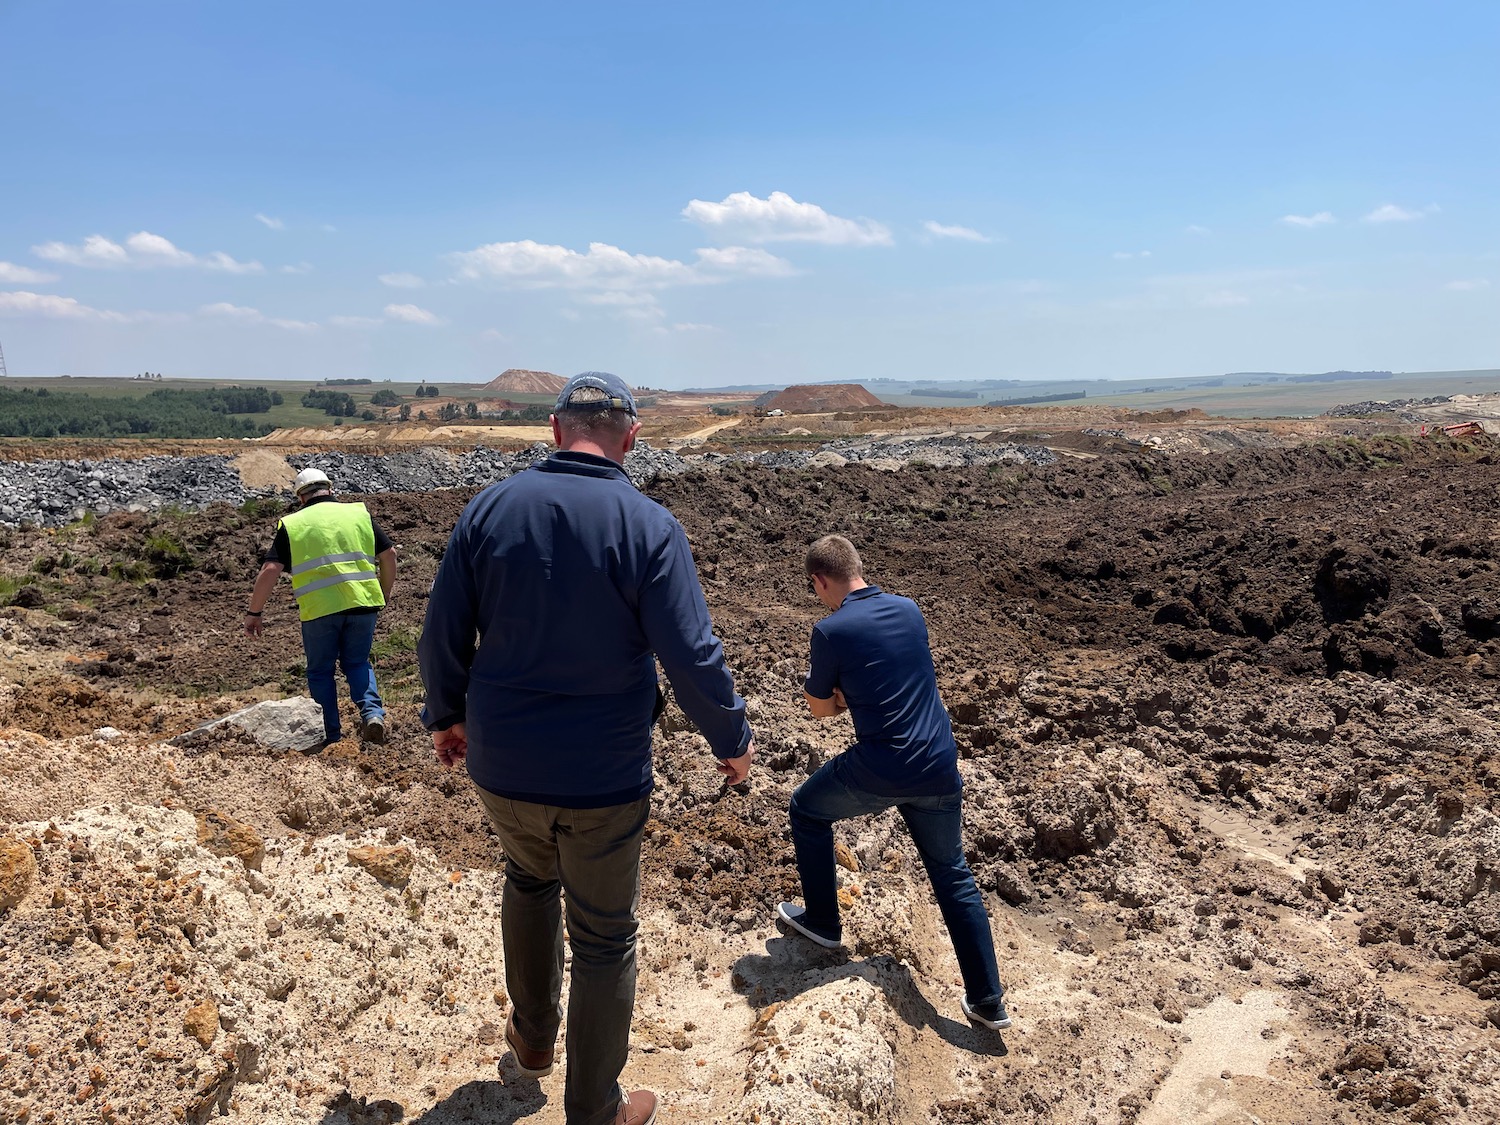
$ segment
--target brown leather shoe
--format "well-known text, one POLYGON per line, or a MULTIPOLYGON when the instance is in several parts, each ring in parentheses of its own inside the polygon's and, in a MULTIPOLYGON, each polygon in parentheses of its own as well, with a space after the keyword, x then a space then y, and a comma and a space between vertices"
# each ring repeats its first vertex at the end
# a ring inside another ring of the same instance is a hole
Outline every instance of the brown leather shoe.
POLYGON ((640 1089, 623 1094, 621 1103, 615 1119, 615 1125, 651 1125, 656 1121, 658 1100, 656 1094, 648 1090, 640 1089))
POLYGON ((544 1050, 534 1050, 523 1043, 514 1026, 513 1012, 508 1018, 504 1035, 505 1040, 512 1050, 518 1071, 523 1077, 537 1079, 550 1075, 554 1069, 555 1047, 544 1050))

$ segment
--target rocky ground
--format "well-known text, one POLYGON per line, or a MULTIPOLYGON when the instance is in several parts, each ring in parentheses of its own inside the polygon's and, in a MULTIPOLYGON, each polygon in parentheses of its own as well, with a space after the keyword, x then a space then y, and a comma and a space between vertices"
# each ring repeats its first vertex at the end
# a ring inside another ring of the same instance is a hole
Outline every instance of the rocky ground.
MULTIPOLYGON (((645 485, 688 527, 711 606, 757 730, 760 761, 747 791, 725 790, 700 739, 673 707, 658 733, 656 812, 647 831, 640 995, 627 1080, 663 1092, 663 1122, 892 1122, 1490 1122, 1500 1117, 1500 821, 1496 817, 1500 602, 1496 592, 1500 471, 1490 439, 1360 438, 1178 457, 1098 426, 1047 443, 1080 453, 1049 464, 896 458, 896 467, 816 455, 781 469, 720 454, 645 485), (785 806, 797 782, 848 739, 847 720, 814 722, 800 703, 807 631, 819 612, 800 573, 803 544, 829 530, 860 543, 871 579, 922 603, 964 760, 969 855, 990 907, 1016 1027, 998 1037, 962 1020, 956 964, 915 854, 893 814, 842 831, 848 954, 814 951, 771 926, 773 903, 796 892, 785 806)), ((0 1122, 561 1122, 561 1077, 524 1082, 505 1053, 496 848, 466 781, 436 767, 417 721, 413 652, 429 581, 469 489, 367 495, 401 550, 400 586, 377 635, 378 672, 391 709, 391 745, 363 751, 351 740, 314 757, 267 750, 230 729, 185 747, 166 740, 215 715, 299 690, 301 667, 294 612, 282 591, 257 642, 239 634, 239 612, 273 525, 270 501, 109 515, 60 527, 0 530, 0 911, 0 1122)))

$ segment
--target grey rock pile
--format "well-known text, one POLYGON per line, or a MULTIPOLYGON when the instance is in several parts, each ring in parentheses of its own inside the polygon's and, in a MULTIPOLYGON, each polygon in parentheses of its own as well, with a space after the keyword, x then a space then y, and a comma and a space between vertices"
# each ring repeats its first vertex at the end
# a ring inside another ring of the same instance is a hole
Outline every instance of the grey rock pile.
POLYGON ((1451 401, 1451 396, 1432 396, 1434 397, 1390 400, 1369 400, 1356 403, 1335 406, 1324 412, 1324 417, 1362 417, 1374 414, 1394 414, 1399 420, 1410 423, 1418 423, 1423 420, 1421 416, 1412 412, 1411 407, 1443 404, 1451 401))
MULTIPOLYGON (((170 507, 197 510, 219 501, 239 506, 251 498, 277 494, 277 490, 247 489, 229 459, 221 455, 181 458, 156 456, 133 460, 0 462, 0 524, 58 526, 92 512, 147 511, 170 507)), ((1009 463, 1045 465, 1057 459, 1046 447, 978 442, 970 437, 950 437, 901 440, 838 439, 815 450, 776 450, 750 453, 683 455, 642 442, 626 457, 625 471, 639 488, 659 478, 694 471, 711 471, 730 464, 752 464, 772 469, 832 468, 848 463, 869 463, 872 467, 893 468, 912 463, 948 467, 1009 463)), ((312 466, 326 472, 336 491, 350 493, 416 492, 453 488, 477 489, 503 479, 546 458, 550 447, 540 442, 514 453, 481 446, 462 452, 432 446, 373 455, 326 451, 291 455, 286 460, 296 471, 312 466)))
POLYGON ((90 512, 101 514, 122 510, 143 511, 173 506, 196 510, 218 501, 241 504, 247 495, 240 478, 225 456, 175 457, 153 456, 134 460, 50 460, 0 463, 0 524, 15 525, 26 522, 55 527, 90 512))

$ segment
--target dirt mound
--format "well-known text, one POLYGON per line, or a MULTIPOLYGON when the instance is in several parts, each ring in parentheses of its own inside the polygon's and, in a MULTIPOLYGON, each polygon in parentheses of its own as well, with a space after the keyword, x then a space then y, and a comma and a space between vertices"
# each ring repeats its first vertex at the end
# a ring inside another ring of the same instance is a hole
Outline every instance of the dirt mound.
MULTIPOLYGON (((656 791, 644 852, 640 994, 626 1081, 659 1089, 673 1119, 707 1122, 1114 1123, 1224 1120, 1485 1123, 1500 1119, 1500 763, 1500 559, 1492 539, 1500 474, 1492 445, 1385 440, 1178 457, 1100 442, 1095 460, 883 473, 862 465, 780 472, 740 463, 659 480, 649 490, 682 521, 756 734, 759 757, 748 788, 728 790, 675 702, 657 734, 656 791), (800 701, 809 627, 821 613, 801 574, 803 544, 831 530, 856 539, 872 580, 923 605, 966 780, 965 851, 988 903, 1015 1026, 1003 1039, 977 1032, 960 1017, 957 967, 919 860, 896 813, 840 826, 847 954, 823 953, 775 932, 770 911, 798 887, 785 809, 793 788, 853 737, 848 719, 812 721, 800 701)), ((190 753, 165 738, 246 701, 303 691, 296 615, 282 586, 255 642, 235 630, 274 519, 228 509, 113 516, 53 531, 15 530, 0 536, 0 577, 30 594, 0 611, 0 814, 36 862, 23 899, 0 917, 1 1117, 64 1106, 80 1120, 181 1118, 345 1124, 380 1120, 561 1122, 561 1078, 518 1083, 497 1034, 507 1012, 495 917, 500 857, 467 780, 438 769, 418 721, 414 651, 428 587, 466 493, 371 495, 367 499, 400 550, 399 587, 378 629, 374 661, 389 711, 389 745, 363 753, 351 741, 304 759, 228 740, 190 753), (260 872, 195 844, 213 816, 243 823, 266 847, 260 872), (365 846, 410 851, 409 885, 385 886, 348 857, 365 846)))
POLYGON ((508 369, 485 385, 485 390, 514 394, 538 394, 557 395, 567 383, 565 378, 548 372, 519 369, 508 369))
POLYGON ((767 393, 755 399, 753 405, 756 410, 765 411, 778 409, 787 414, 823 413, 887 407, 884 403, 860 384, 828 384, 824 385, 793 385, 781 391, 767 393))

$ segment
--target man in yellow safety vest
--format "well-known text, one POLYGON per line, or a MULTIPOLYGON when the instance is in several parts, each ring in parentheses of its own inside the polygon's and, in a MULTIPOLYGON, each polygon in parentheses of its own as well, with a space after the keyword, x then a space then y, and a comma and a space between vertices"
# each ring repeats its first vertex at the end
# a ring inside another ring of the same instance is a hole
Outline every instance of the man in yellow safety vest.
POLYGON ((294 488, 300 507, 280 521, 273 544, 256 579, 245 618, 246 635, 261 636, 263 609, 283 570, 289 573, 299 612, 310 694, 323 710, 326 747, 341 737, 335 669, 341 666, 352 699, 361 714, 361 738, 377 745, 386 741, 385 716, 370 659, 377 613, 390 595, 397 568, 395 548, 363 504, 335 502, 329 477, 317 468, 306 468, 295 477, 294 488))

